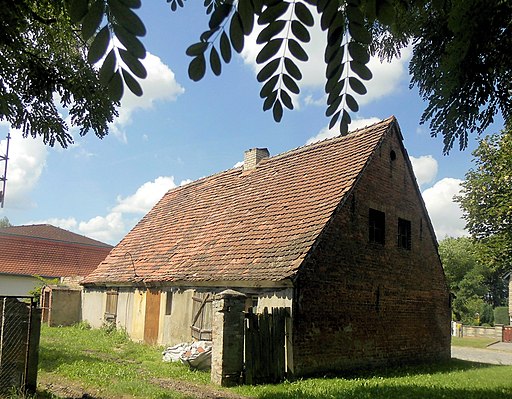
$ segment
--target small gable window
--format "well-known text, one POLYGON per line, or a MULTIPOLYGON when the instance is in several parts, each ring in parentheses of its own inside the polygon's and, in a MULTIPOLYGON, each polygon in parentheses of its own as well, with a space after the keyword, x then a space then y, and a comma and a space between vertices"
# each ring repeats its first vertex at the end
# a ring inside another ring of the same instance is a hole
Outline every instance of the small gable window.
POLYGON ((398 247, 401 248, 409 250, 411 249, 411 222, 407 220, 399 218, 398 221, 398 247))
POLYGON ((375 243, 384 245, 385 241, 385 213, 374 209, 369 208, 369 241, 375 243))
POLYGON ((171 315, 172 311, 172 305, 173 293, 170 291, 169 290, 166 294, 166 300, 165 315, 171 315))

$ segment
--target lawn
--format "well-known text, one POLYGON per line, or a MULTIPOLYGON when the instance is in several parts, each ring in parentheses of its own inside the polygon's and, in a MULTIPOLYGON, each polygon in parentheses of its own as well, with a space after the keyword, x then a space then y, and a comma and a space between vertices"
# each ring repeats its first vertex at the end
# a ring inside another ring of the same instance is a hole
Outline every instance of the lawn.
POLYGON ((491 344, 498 342, 499 341, 493 338, 473 337, 452 337, 452 345, 457 346, 477 348, 485 348, 491 344))
POLYGON ((39 376, 39 398, 81 397, 85 391, 92 396, 106 399, 117 398, 202 398, 219 397, 234 399, 247 397, 269 399, 309 398, 314 399, 341 398, 442 398, 449 399, 512 398, 512 366, 490 366, 455 360, 440 365, 397 368, 335 378, 314 378, 272 385, 246 386, 227 389, 216 387, 209 383, 209 373, 190 371, 185 365, 161 362, 161 348, 134 343, 122 333, 105 330, 92 330, 81 327, 51 328, 43 326, 41 336, 39 376), (53 397, 50 392, 59 395, 53 397))

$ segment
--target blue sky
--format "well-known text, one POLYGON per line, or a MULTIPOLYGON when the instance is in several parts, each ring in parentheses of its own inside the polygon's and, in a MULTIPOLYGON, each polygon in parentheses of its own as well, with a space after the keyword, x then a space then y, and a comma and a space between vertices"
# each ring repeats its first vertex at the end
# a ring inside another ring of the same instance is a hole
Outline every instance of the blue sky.
MULTIPOLYGON (((5 206, 0 212, 0 217, 7 216, 12 224, 49 223, 115 245, 167 190, 181 184, 231 168, 243 159, 243 152, 248 148, 267 147, 272 156, 334 133, 327 131, 329 119, 324 116, 325 108, 323 89, 324 66, 321 62, 323 49, 320 32, 313 33, 309 51, 312 61, 303 66, 304 76, 299 97, 294 98, 296 109, 285 113, 281 124, 274 123, 271 113, 262 111, 262 102, 259 96, 260 87, 255 77, 257 70, 254 60, 257 48, 252 37, 243 54, 234 58, 229 65, 223 65, 223 74, 217 78, 209 71, 203 80, 197 83, 190 81, 187 74, 189 58, 185 54, 186 48, 197 40, 208 24, 201 2, 188 2, 185 8, 172 13, 166 1, 145 2, 138 12, 149 31, 143 40, 148 53, 144 62, 150 76, 141 82, 145 96, 138 98, 127 94, 123 99, 119 117, 111 127, 109 136, 101 140, 92 134, 80 137, 74 132, 75 144, 66 150, 42 146, 41 139, 22 138, 19 132, 11 131, 10 159, 8 166, 5 206)), ((471 163, 471 151, 476 147, 476 137, 471 138, 469 148, 462 153, 455 147, 447 157, 442 155, 442 137, 431 138, 427 126, 418 124, 425 105, 414 90, 409 90, 408 61, 410 50, 406 49, 401 59, 383 65, 377 60, 371 61, 374 78, 368 85, 369 93, 360 100, 361 109, 353 118, 353 129, 393 115, 397 117, 428 209, 439 239, 465 234, 460 208, 451 200, 471 163)), ((8 125, 0 124, 0 138, 5 138, 9 130, 8 125)), ((503 125, 495 124, 488 133, 499 131, 503 125)), ((5 139, 1 139, 0 152, 5 153, 5 139)))

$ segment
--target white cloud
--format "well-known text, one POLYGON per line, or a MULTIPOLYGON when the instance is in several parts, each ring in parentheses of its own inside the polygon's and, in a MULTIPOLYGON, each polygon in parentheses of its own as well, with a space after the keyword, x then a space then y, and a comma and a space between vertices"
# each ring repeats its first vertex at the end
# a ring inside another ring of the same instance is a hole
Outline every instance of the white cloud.
POLYGON ((174 182, 174 178, 171 176, 169 177, 159 177, 151 182, 147 182, 140 186, 134 194, 125 198, 119 197, 117 199, 118 204, 113 209, 114 212, 125 213, 135 213, 144 214, 148 212, 151 208, 168 190, 177 186, 174 182))
MULTIPOLYGON (((306 145, 326 139, 334 137, 340 135, 339 130, 337 126, 333 127, 335 128, 330 129, 327 127, 323 128, 318 134, 312 137, 307 140, 306 145)), ((371 117, 369 118, 354 119, 349 126, 349 131, 353 131, 373 124, 381 121, 381 118, 371 117)))
POLYGON ((444 178, 437 182, 430 188, 423 191, 423 198, 431 219, 438 239, 442 239, 447 236, 456 237, 468 235, 464 228, 465 222, 462 218, 462 211, 457 203, 452 198, 460 193, 462 180, 451 178, 444 178))
POLYGON ((431 155, 425 155, 417 158, 412 156, 410 158, 417 181, 420 186, 432 182, 435 178, 437 174, 438 170, 438 163, 436 159, 431 155))
POLYGON ((140 109, 151 109, 156 101, 172 101, 176 100, 178 96, 184 93, 184 88, 176 81, 174 72, 156 56, 148 52, 142 62, 146 68, 148 74, 147 77, 139 82, 143 90, 143 96, 137 97, 126 88, 119 110, 119 116, 111 126, 112 133, 122 140, 126 142, 126 135, 123 129, 124 126, 129 125, 132 121, 132 114, 140 109))
MULTIPOLYGON (((11 137, 9 149, 9 157, 7 171, 7 177, 4 208, 11 209, 24 209, 35 206, 33 202, 30 198, 29 194, 37 184, 45 167, 48 151, 47 147, 43 144, 39 137, 35 139, 31 137, 23 138, 20 130, 10 130, 11 137)), ((7 146, 7 139, 0 140, 0 154, 5 155, 7 146)), ((4 162, 0 162, 0 175, 4 176, 4 162)))
MULTIPOLYGON (((359 104, 363 105, 392 93, 400 87, 399 82, 403 79, 408 77, 407 70, 407 64, 412 54, 412 46, 403 49, 400 58, 394 59, 390 62, 381 62, 378 57, 372 57, 368 65, 373 74, 373 78, 369 82, 365 82, 368 92, 363 96, 355 95, 359 104)), ((325 70, 324 53, 326 42, 326 32, 321 31, 319 17, 315 9, 308 5, 315 19, 315 25, 310 29, 311 39, 309 43, 304 44, 304 48, 310 59, 306 62, 296 61, 304 76, 299 84, 303 93, 305 88, 317 89, 325 86, 325 70)), ((246 64, 250 65, 256 74, 262 67, 256 63, 257 54, 263 46, 256 43, 256 39, 262 28, 258 26, 246 39, 242 56, 246 64)), ((325 105, 326 99, 324 95, 319 98, 315 98, 310 94, 304 98, 304 105, 325 105)), ((281 19, 288 19, 285 13, 281 19)))

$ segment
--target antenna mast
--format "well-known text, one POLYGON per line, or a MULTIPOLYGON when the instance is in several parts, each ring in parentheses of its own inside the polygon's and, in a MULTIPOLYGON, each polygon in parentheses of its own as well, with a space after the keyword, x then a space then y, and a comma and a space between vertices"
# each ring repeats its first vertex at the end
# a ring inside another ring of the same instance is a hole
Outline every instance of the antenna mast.
POLYGON ((7 177, 7 170, 9 147, 10 137, 11 139, 10 133, 8 133, 7 136, 7 144, 6 151, 5 155, 0 155, 0 162, 4 161, 4 172, 3 176, 0 177, 0 184, 2 184, 2 190, 0 190, 0 207, 2 208, 4 207, 5 193, 7 177))

